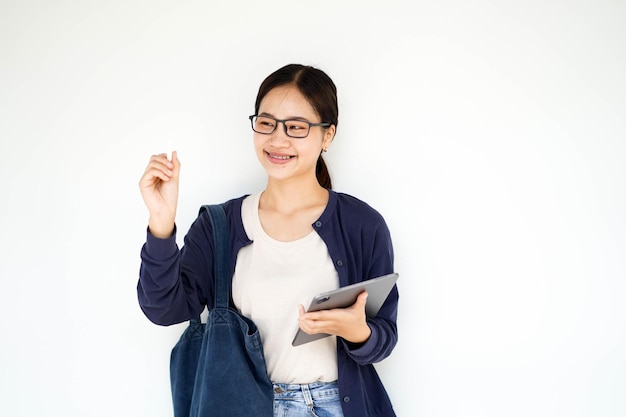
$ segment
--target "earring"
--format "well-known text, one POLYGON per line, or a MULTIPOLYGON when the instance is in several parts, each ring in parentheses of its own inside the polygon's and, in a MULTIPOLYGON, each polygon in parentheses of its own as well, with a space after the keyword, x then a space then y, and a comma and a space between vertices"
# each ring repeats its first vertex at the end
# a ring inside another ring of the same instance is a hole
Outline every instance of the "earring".
POLYGON ((322 152, 326 152, 329 150, 327 148, 323 148, 322 151, 322 152))

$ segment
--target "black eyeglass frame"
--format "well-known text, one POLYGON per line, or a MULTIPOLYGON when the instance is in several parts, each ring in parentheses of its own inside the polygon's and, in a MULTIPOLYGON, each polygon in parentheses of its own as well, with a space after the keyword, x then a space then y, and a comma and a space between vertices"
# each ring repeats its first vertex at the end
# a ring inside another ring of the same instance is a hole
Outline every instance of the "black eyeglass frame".
POLYGON ((314 123, 303 120, 297 119, 287 119, 283 120, 279 119, 269 116, 250 115, 249 118, 251 125, 253 131, 260 134, 271 134, 275 132, 279 122, 283 124, 284 131, 287 136, 296 139, 302 139, 307 138, 310 132, 310 128, 318 126, 326 128, 332 126, 332 123, 325 122, 319 123, 314 123), (295 121, 308 124, 307 134, 304 136, 293 136, 288 133, 286 122, 290 121, 295 121), (270 132, 260 132, 255 129, 253 119, 256 117, 264 117, 275 121, 276 123, 273 130, 270 132))

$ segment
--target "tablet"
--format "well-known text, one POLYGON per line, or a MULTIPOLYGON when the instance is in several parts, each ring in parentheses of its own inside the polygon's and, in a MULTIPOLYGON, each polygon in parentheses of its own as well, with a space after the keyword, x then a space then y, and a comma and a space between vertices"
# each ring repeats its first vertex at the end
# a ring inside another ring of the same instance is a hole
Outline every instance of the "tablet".
MULTIPOLYGON (((375 317, 385 301, 399 276, 396 272, 364 281, 319 294, 313 297, 307 312, 338 308, 345 308, 355 303, 358 295, 364 291, 368 292, 366 307, 366 314, 368 318, 375 317)), ((323 333, 310 335, 298 328, 295 336, 292 342, 293 347, 306 343, 330 336, 331 335, 323 333)))

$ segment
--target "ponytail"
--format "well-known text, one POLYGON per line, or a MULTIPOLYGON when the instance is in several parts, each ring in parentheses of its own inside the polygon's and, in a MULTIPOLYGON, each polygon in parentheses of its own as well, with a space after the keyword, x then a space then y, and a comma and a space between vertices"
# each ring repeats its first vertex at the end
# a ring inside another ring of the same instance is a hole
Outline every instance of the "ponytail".
POLYGON ((332 190, 332 183, 329 171, 327 166, 321 154, 320 155, 317 160, 316 169, 316 176, 319 183, 324 189, 332 190))

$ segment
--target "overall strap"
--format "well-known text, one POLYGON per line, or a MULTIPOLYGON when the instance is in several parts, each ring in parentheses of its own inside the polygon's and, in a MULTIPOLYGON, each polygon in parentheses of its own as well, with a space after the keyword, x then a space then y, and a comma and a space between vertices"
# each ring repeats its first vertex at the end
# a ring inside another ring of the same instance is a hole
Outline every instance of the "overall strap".
POLYGON ((228 308, 229 304, 229 283, 230 279, 229 272, 229 245, 230 241, 228 224, 226 216, 222 205, 217 204, 215 205, 207 205, 203 206, 209 213, 212 224, 214 247, 214 264, 215 286, 215 307, 220 308, 228 308))

